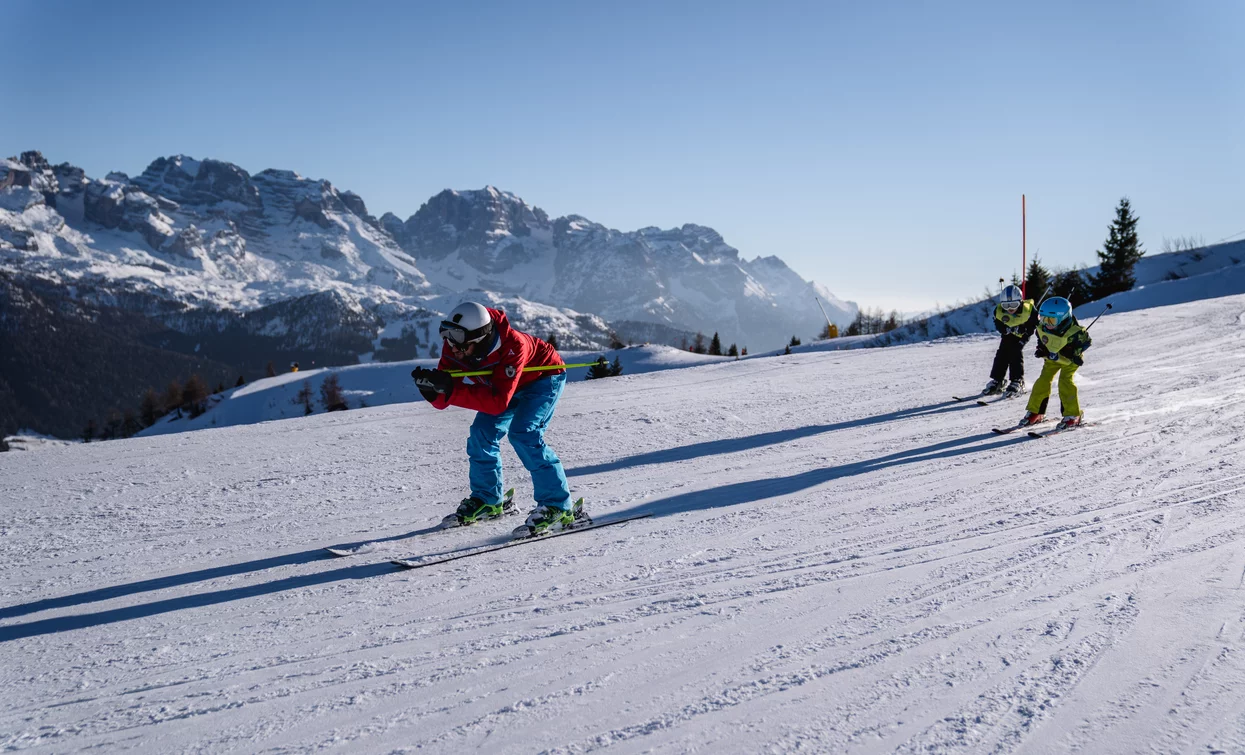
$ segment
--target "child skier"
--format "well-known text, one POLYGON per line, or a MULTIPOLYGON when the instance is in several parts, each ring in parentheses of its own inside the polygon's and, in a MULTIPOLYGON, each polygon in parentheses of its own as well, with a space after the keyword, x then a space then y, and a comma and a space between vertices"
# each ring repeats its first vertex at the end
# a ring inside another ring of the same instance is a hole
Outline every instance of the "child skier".
POLYGON ((1032 300, 1025 299, 1019 286, 1009 285, 1004 290, 994 313, 994 325, 1002 337, 995 356, 989 380, 981 395, 993 395, 1005 392, 1008 398, 1025 391, 1023 349, 1038 326, 1038 311, 1032 300), (1010 370, 1010 381, 1004 390, 1003 380, 1010 370))
POLYGON ((581 507, 573 507, 564 470, 557 455, 545 443, 544 435, 566 380, 565 369, 523 372, 525 366, 564 365, 559 353, 545 341, 510 327, 506 314, 470 301, 457 306, 439 328, 444 344, 437 369, 415 368, 411 374, 422 396, 438 410, 453 406, 477 410, 467 443, 471 495, 460 503, 454 515, 462 525, 504 514, 503 485, 500 442, 509 431, 511 444, 532 478, 536 507, 516 534, 540 534, 555 526, 565 528, 584 518, 581 507), (492 370, 492 375, 454 378, 448 371, 492 370))
POLYGON ((1042 371, 1033 387, 1026 414, 1019 424, 1023 427, 1043 421, 1055 374, 1059 373, 1058 391, 1063 416, 1056 429, 1064 429, 1080 425, 1082 420, 1077 388, 1074 381, 1075 372, 1083 363, 1081 353, 1092 345, 1088 331, 1078 324, 1072 313, 1072 306, 1066 298, 1054 297, 1043 302, 1039 312, 1038 343, 1036 356, 1044 360, 1042 371))

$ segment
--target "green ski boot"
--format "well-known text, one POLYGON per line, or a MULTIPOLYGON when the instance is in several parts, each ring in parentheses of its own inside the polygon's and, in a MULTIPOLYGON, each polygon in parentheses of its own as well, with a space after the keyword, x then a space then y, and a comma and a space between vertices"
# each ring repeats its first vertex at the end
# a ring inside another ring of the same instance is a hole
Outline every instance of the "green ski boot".
POLYGON ((544 506, 538 506, 531 512, 523 525, 515 529, 512 535, 516 538, 524 538, 542 535, 552 530, 564 530, 593 523, 583 510, 584 498, 578 498, 569 509, 544 506))
POLYGON ((472 497, 465 498, 459 505, 455 512, 445 517, 442 522, 442 528, 464 526, 518 512, 513 502, 515 492, 512 487, 504 495, 501 502, 491 505, 472 497))

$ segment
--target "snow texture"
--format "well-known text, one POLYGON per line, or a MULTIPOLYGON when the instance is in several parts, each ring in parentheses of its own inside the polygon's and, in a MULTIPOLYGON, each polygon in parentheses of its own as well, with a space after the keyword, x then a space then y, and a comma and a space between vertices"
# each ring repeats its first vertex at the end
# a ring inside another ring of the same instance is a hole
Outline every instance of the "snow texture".
MULTIPOLYGON (((0 454, 0 586, 0 748, 16 751, 473 752, 1245 752, 1245 522, 1240 515, 1245 479, 1245 295, 1109 314, 1096 324, 1078 384, 1091 426, 1041 441, 989 433, 1021 415, 1017 400, 984 408, 948 399, 983 382, 996 339, 973 335, 917 345, 729 361, 568 385, 548 437, 597 519, 644 513, 652 518, 411 572, 391 567, 387 558, 449 554, 504 538, 508 522, 408 537, 440 520, 465 493, 468 411, 437 412, 419 401, 189 433, 0 454), (324 545, 376 539, 374 552, 341 560, 326 557, 324 545)), ((508 445, 503 454, 522 502, 532 490, 508 445)), ((259 385, 234 392, 232 402, 275 390, 259 385)))

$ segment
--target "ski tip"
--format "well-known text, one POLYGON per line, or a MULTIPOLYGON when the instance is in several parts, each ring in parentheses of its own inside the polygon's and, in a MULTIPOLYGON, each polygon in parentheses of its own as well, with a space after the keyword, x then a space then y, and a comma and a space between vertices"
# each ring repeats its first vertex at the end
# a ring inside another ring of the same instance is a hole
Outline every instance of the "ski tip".
POLYGON ((992 432, 1002 435, 1003 434, 1008 434, 1013 432, 1014 428, 992 428, 992 432))
POLYGON ((369 553, 375 550, 375 546, 366 545, 357 547, 333 547, 325 548, 326 552, 336 557, 344 557, 369 553))
POLYGON ((977 399, 976 404, 982 406, 988 406, 989 404, 990 403, 983 400, 978 400, 977 399))
POLYGON ((402 559, 391 559, 389 563, 406 569, 417 568, 420 564, 414 561, 402 559))
POLYGON ((1033 438, 1042 438, 1047 437, 1042 434, 1034 431, 1028 431, 1027 436, 1033 438))

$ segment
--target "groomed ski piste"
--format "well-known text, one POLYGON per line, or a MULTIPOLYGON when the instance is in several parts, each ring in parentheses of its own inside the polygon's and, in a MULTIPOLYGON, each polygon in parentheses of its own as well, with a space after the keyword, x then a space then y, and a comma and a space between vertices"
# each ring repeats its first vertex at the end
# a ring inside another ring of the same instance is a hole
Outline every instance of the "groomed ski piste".
MULTIPOLYGON (((439 521, 465 495, 467 411, 437 412, 417 401, 281 421, 0 455, 0 748, 17 751, 562 753, 607 752, 1245 752, 1245 289, 1239 267, 1213 276, 1235 294, 1110 314, 1098 321, 1078 381, 1089 426, 1043 440, 989 431, 1019 419, 1025 399, 983 407, 950 400, 982 385, 997 339, 978 335, 883 349, 799 353, 569 384, 548 436, 596 521, 649 513, 651 517, 410 571, 389 564, 391 558, 435 559, 505 539, 512 520, 404 538, 439 521), (333 559, 325 545, 376 540, 373 553, 333 559)), ((507 445, 508 480, 526 508, 531 484, 507 445)), ((1157 302, 1197 298, 1194 278, 1165 284, 1157 302)), ((1028 357, 1029 383, 1040 365, 1028 357)))

